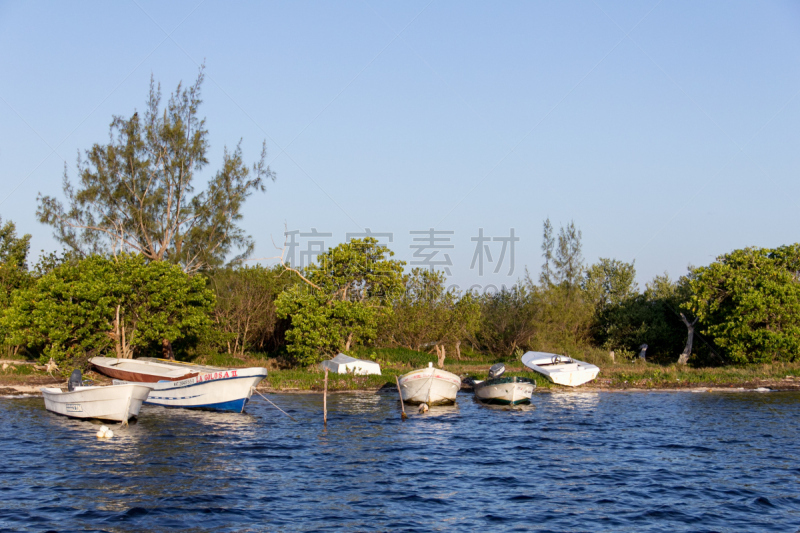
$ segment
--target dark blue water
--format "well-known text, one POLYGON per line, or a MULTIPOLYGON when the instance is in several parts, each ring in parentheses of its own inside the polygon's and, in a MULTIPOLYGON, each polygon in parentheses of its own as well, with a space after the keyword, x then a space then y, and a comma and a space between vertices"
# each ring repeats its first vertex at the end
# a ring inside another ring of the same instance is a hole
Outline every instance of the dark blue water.
POLYGON ((116 435, 111 441, 97 441, 95 424, 63 418, 46 412, 41 398, 0 399, 0 530, 202 531, 377 530, 389 531, 459 530, 476 531, 798 531, 800 527, 800 395, 793 393, 547 393, 535 394, 533 407, 510 409, 483 407, 461 394, 456 407, 436 409, 401 422, 395 396, 383 394, 329 395, 329 423, 326 431, 321 421, 322 399, 320 395, 270 395, 271 399, 298 419, 294 422, 260 399, 254 399, 244 415, 143 407, 138 422, 125 429, 114 428, 116 435))

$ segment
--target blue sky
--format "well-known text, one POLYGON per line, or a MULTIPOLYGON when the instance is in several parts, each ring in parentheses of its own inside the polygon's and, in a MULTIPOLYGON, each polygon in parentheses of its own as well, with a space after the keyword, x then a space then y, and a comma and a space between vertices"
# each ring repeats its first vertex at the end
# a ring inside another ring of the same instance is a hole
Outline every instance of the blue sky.
MULTIPOLYGON (((800 210, 800 4, 788 2, 528 2, 478 3, 431 1, 394 3, 372 2, 223 3, 211 1, 163 4, 154 2, 0 3, 0 215, 33 236, 32 251, 59 249, 50 229, 35 221, 36 194, 60 194, 63 165, 73 178, 77 152, 107 139, 110 116, 143 109, 151 72, 167 92, 195 78, 199 64, 205 61, 204 106, 211 142, 209 174, 220 164, 223 147, 242 141, 246 157, 253 162, 264 139, 278 180, 246 203, 243 226, 257 241, 256 257, 275 257, 284 229, 330 233, 327 246, 365 229, 392 234, 395 257, 415 262, 411 231, 453 231, 435 259, 450 255, 451 282, 460 286, 512 284, 528 268, 535 277, 539 271, 542 221, 549 216, 556 227, 573 219, 583 233, 584 255, 589 264, 604 256, 635 262, 640 285, 663 271, 679 277, 689 264, 706 265, 718 255, 743 246, 773 246, 796 242, 800 210), (483 276, 471 266, 480 227, 487 237, 517 236, 513 273, 508 250, 498 273, 494 273, 503 241, 487 241, 494 264, 485 255, 483 276)), ((314 239, 300 238, 302 249, 314 239)))

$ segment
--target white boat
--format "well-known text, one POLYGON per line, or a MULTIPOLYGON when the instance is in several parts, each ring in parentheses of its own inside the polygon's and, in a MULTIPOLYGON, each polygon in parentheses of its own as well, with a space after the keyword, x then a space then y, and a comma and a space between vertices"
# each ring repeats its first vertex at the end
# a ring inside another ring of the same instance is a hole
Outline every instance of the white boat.
POLYGON ((530 369, 547 377, 554 383, 573 387, 581 385, 594 379, 598 374, 600 370, 597 366, 565 356, 550 353, 530 351, 522 355, 522 363, 530 369))
POLYGON ((403 401, 411 404, 446 405, 455 403, 456 396, 461 386, 461 378, 455 374, 439 369, 434 368, 431 362, 427 368, 419 369, 408 373, 399 378, 399 382, 403 401))
MULTIPOLYGON (((150 393, 145 403, 167 407, 209 409, 242 412, 258 383, 266 377, 268 369, 260 367, 232 369, 223 368, 178 381, 165 381, 149 384, 153 389, 150 393)), ((127 383, 115 380, 114 383, 127 383)))
POLYGON ((331 373, 362 375, 381 375, 380 365, 372 361, 357 359, 340 353, 332 359, 324 361, 319 364, 320 368, 324 370, 326 367, 331 373))
POLYGON ((40 389, 43 394, 46 410, 73 418, 98 419, 122 422, 127 422, 129 418, 138 416, 142 404, 150 392, 151 388, 150 384, 132 383, 104 386, 77 386, 70 390, 64 391, 60 388, 43 387, 40 389))
POLYGON ((476 399, 486 404, 515 405, 529 403, 536 385, 531 379, 522 377, 504 377, 505 367, 501 362, 490 368, 488 379, 483 381, 473 381, 473 388, 476 399))
POLYGON ((502 377, 483 381, 476 381, 474 384, 475 397, 483 403, 505 405, 516 405, 530 403, 532 394, 536 386, 534 382, 528 378, 518 377, 502 377))

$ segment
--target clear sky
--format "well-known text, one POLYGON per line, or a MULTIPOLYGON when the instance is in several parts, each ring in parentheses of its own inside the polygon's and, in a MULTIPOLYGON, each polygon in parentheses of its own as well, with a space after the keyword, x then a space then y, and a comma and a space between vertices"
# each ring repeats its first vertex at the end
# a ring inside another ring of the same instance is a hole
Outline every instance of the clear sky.
POLYGON ((800 4, 794 2, 598 1, 578 2, 453 2, 441 0, 394 2, 136 2, 0 2, 0 215, 33 236, 32 255, 60 248, 49 228, 35 221, 37 193, 60 195, 63 164, 74 179, 77 152, 107 139, 112 114, 129 115, 144 108, 151 73, 169 93, 179 81, 192 82, 202 61, 207 65, 203 108, 212 141, 209 174, 219 165, 223 148, 242 140, 246 158, 254 162, 264 139, 278 180, 246 203, 243 226, 257 241, 256 257, 275 257, 285 229, 332 234, 329 238, 298 237, 298 252, 321 239, 329 247, 364 229, 393 234, 390 246, 401 260, 420 262, 435 251, 434 264, 449 254, 451 281, 462 286, 511 284, 528 269, 539 275, 542 221, 549 216, 557 228, 573 219, 583 233, 584 256, 590 264, 602 256, 635 262, 640 285, 665 270, 675 277, 730 250, 751 245, 770 247, 798 241, 800 210, 800 4), (515 235, 513 273, 509 247, 496 274, 504 240, 485 240, 483 275, 471 267, 480 230, 491 239, 515 235), (450 249, 410 248, 432 227, 450 249))

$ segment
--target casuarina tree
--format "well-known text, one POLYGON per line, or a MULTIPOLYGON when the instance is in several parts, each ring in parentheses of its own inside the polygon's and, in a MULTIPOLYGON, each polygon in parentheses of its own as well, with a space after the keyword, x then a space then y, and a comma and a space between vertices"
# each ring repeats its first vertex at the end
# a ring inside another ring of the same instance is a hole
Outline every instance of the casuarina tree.
POLYGON ((240 142, 232 152, 225 148, 221 165, 210 178, 204 190, 196 190, 198 178, 209 164, 208 155, 209 143, 205 120, 199 116, 203 70, 202 66, 196 80, 188 89, 180 84, 162 108, 161 88, 151 79, 149 97, 143 115, 135 111, 130 118, 114 116, 110 126, 110 141, 106 144, 94 144, 78 161, 78 181, 73 185, 65 169, 63 183, 65 203, 55 197, 39 194, 37 214, 41 222, 53 226, 55 237, 70 249, 85 255, 96 253, 110 255, 121 252, 139 253, 151 261, 165 261, 179 265, 188 273, 222 264, 229 255, 238 252, 239 259, 252 251, 253 241, 238 225, 244 201, 255 191, 264 191, 266 181, 276 177, 266 163, 266 143, 262 147, 260 159, 251 166, 245 164, 240 142))

